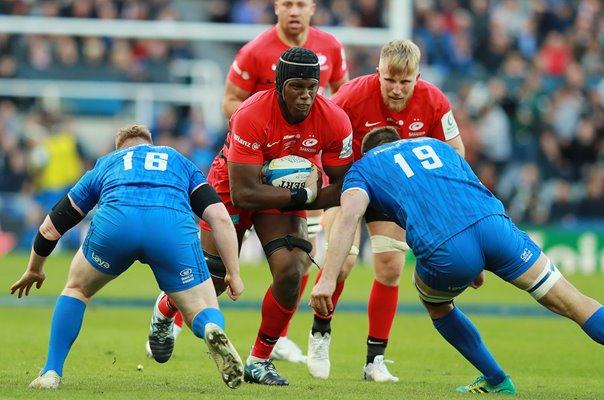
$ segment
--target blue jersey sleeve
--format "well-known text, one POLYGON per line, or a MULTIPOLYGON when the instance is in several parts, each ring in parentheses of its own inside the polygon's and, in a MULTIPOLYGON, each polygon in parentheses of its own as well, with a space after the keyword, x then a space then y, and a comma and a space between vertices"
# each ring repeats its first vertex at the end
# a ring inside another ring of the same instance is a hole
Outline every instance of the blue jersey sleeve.
POLYGON ((355 164, 349 170, 345 176, 344 182, 342 188, 342 193, 348 190, 355 189, 359 189, 364 191, 367 195, 370 202, 371 200, 370 188, 367 182, 355 164))
POLYGON ((69 195, 80 209, 86 214, 99 202, 100 196, 101 185, 99 181, 99 176, 98 171, 102 169, 103 159, 101 157, 97 162, 94 168, 86 172, 69 192, 69 195))
POLYGON ((189 176, 190 176, 188 192, 189 196, 195 188, 202 184, 207 183, 207 179, 204 175, 194 163, 188 159, 185 158, 185 166, 188 170, 189 176))

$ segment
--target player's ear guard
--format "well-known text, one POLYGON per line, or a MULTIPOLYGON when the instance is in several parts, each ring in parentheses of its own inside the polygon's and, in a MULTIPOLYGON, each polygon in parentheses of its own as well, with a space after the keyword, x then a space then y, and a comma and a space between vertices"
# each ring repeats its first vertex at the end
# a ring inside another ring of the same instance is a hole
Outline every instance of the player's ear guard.
POLYGON ((210 205, 221 202, 220 198, 212 186, 208 184, 203 184, 193 191, 190 196, 190 201, 191 207, 194 213, 201 219, 206 208, 210 205))
POLYGON ((54 205, 49 215, 49 217, 57 231, 62 235, 81 221, 84 217, 80 212, 73 207, 67 193, 54 205))

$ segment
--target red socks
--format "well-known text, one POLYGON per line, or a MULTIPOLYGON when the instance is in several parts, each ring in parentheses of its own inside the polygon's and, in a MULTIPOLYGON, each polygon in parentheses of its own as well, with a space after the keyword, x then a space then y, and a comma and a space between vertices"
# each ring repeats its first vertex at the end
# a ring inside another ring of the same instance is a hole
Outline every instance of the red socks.
POLYGON ((368 303, 369 335, 371 337, 387 340, 397 311, 399 286, 387 286, 382 284, 376 280, 374 280, 368 303))
POLYGON ((183 318, 181 313, 177 309, 175 305, 170 301, 168 296, 164 294, 164 295, 158 304, 158 309, 165 317, 170 318, 174 317, 175 321, 174 322, 176 326, 182 328, 183 322, 183 318))
POLYGON ((262 320, 256 340, 251 352, 252 356, 264 359, 268 359, 276 342, 294 314, 295 310, 288 310, 282 307, 272 295, 272 285, 266 293, 262 305, 262 320))

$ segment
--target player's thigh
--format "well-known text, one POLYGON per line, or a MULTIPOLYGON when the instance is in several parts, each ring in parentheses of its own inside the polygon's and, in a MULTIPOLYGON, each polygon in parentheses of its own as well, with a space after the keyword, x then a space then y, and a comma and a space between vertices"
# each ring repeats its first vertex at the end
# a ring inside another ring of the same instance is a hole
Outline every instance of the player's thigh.
POLYGON ((126 270, 137 258, 137 253, 140 243, 140 231, 145 228, 139 223, 144 213, 139 209, 131 207, 114 207, 106 205, 102 210, 96 212, 81 247, 83 255, 96 270, 105 274, 117 276, 126 270))
POLYGON ((406 243, 406 233, 404 229, 392 221, 384 220, 374 220, 367 223, 368 230, 370 237, 376 277, 381 283, 393 285, 397 284, 403 269, 405 262, 406 253, 408 246, 406 243))
MULTIPOLYGON (((199 237, 200 241, 203 251, 215 256, 219 256, 219 251, 213 234, 211 230, 201 227, 199 233, 199 237)), ((238 243, 238 250, 240 253, 242 244, 246 237, 246 230, 236 230, 236 232, 238 243)))
POLYGON ((140 261, 150 266, 161 289, 166 292, 175 292, 185 290, 195 286, 207 280, 210 276, 197 233, 197 228, 191 216, 184 213, 169 209, 154 209, 146 212, 145 235, 141 241, 140 261), (150 226, 150 221, 153 221, 153 227, 150 226))
POLYGON ((517 228, 509 218, 503 215, 492 215, 477 222, 475 226, 485 257, 485 269, 491 271, 505 281, 512 282, 530 270, 533 265, 535 269, 528 273, 522 281, 528 282, 539 270, 543 270, 543 260, 540 261, 542 251, 536 243, 523 231, 517 228))
POLYGON ((419 256, 416 260, 416 274, 427 287, 444 292, 459 293, 469 286, 474 279, 480 274, 484 267, 484 257, 475 227, 471 226, 447 240, 432 253, 426 257, 419 256))
MULTIPOLYGON (((288 236, 292 236, 307 241, 306 223, 305 218, 297 213, 265 213, 263 214, 256 214, 254 218, 254 227, 263 248, 266 248, 267 244, 274 241, 281 241, 288 236)), ((292 246, 282 245, 268 257, 268 262, 273 276, 283 274, 289 275, 303 272, 306 261, 309 256, 303 249, 297 246, 292 246)))
MULTIPOLYGON (((247 231, 251 228, 253 223, 252 220, 255 212, 252 210, 242 210, 235 207, 232 203, 229 193, 221 193, 220 197, 226 208, 235 227, 238 240, 238 250, 240 251, 247 231)), ((218 248, 215 242, 210 225, 202 219, 200 222, 200 239, 203 250, 213 255, 219 256, 218 248)))
POLYGON ((99 291, 103 286, 117 276, 101 272, 94 268, 86 258, 80 247, 74 256, 71 263, 66 285, 63 291, 63 294, 79 298, 82 300, 87 300, 99 291))

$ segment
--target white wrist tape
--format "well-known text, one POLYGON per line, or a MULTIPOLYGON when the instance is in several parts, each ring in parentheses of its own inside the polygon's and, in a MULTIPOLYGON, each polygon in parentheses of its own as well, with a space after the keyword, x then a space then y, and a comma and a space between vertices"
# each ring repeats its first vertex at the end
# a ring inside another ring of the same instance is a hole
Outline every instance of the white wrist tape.
POLYGON ((305 203, 305 204, 309 204, 313 202, 314 201, 316 197, 313 192, 310 188, 304 188, 307 193, 307 199, 305 203))

